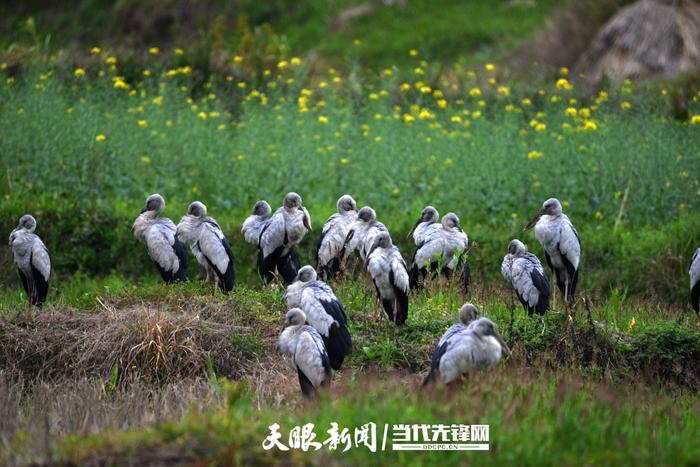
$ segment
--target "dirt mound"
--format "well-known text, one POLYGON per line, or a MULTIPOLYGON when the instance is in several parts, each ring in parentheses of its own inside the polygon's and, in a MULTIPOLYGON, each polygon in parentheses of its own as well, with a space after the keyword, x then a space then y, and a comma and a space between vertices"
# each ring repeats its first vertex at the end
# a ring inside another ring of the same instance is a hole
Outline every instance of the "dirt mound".
POLYGON ((594 83, 606 76, 615 82, 627 78, 665 76, 675 76, 693 70, 700 70, 700 5, 690 0, 641 0, 622 9, 609 20, 599 31, 588 48, 577 62, 575 69, 586 76, 587 81, 594 83))

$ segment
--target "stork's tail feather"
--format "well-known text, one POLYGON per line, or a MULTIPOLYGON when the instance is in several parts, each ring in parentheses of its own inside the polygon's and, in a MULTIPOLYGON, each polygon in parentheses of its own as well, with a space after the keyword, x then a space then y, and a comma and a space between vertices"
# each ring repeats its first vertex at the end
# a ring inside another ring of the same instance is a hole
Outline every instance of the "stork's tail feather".
POLYGON ((396 292, 396 324, 400 326, 406 322, 408 315, 408 307, 409 305, 408 294, 398 290, 396 292))
POLYGON ((277 271, 282 277, 287 285, 291 284, 294 280, 300 268, 300 259, 295 247, 292 247, 291 251, 286 256, 280 256, 277 262, 277 271))
POLYGON ((184 243, 177 238, 176 237, 173 246, 174 251, 179 261, 179 267, 178 271, 174 275, 174 281, 186 281, 188 272, 188 255, 186 247, 184 243))
POLYGON ((393 322, 394 320, 394 305, 393 300, 386 300, 382 299, 382 304, 385 311, 389 320, 393 322))
POLYGON ((32 271, 34 282, 33 292, 30 298, 31 303, 40 308, 45 301, 47 297, 48 291, 48 283, 43 276, 36 268, 32 267, 32 271))
POLYGON ((693 308, 700 317, 700 281, 694 285, 694 286, 691 291, 691 300, 692 306, 693 308))
POLYGON ((232 290, 235 282, 235 272, 234 259, 230 244, 230 243, 227 239, 223 239, 222 243, 229 259, 228 266, 225 272, 221 273, 217 270, 217 271, 223 292, 228 292, 232 290))
POLYGON ((330 329, 328 338, 323 338, 329 358, 331 367, 334 370, 339 370, 341 367, 345 357, 350 353, 352 346, 352 341, 347 327, 334 324, 330 329))

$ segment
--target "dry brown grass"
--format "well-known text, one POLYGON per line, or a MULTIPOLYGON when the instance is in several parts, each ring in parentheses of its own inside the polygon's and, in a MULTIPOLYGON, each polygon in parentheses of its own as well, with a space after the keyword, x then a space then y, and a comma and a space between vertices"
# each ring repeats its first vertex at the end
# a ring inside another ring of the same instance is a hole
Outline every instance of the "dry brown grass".
POLYGON ((235 345, 236 338, 255 336, 254 330, 247 326, 237 326, 234 320, 209 313, 208 320, 195 310, 153 308, 145 305, 138 305, 120 309, 106 305, 96 313, 71 309, 43 311, 30 316, 0 317, 0 366, 10 375, 23 378, 53 379, 59 377, 110 377, 116 365, 120 381, 130 380, 133 376, 161 381, 170 381, 184 378, 205 376, 209 360, 217 373, 236 380, 246 372, 247 349, 235 345))

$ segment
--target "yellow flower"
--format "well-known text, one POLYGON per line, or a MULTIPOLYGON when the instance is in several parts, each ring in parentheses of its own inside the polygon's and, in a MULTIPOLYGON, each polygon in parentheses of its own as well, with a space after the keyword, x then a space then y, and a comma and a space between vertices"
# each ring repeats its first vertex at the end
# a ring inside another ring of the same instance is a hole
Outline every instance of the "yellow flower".
POLYGON ((462 121, 461 117, 457 115, 455 115, 451 117, 451 122, 456 123, 461 123, 462 121))
POLYGON ((221 131, 221 130, 225 130, 226 129, 226 125, 222 123, 218 125, 217 129, 221 131))
POLYGON ((561 67, 559 71, 562 76, 565 76, 569 75, 569 68, 567 67, 561 67))
POLYGON ((492 71, 496 68, 495 67, 492 63, 488 63, 483 67, 488 71, 492 71))
POLYGON ((283 69, 288 67, 288 62, 285 60, 281 60, 283 61, 278 62, 277 66, 279 69, 283 69))
POLYGON ((379 95, 376 93, 370 93, 369 95, 369 99, 372 100, 377 100, 379 99, 379 95))
POLYGON ((340 163, 344 165, 349 163, 349 159, 347 158, 341 158, 340 161, 340 163))
POLYGON ((148 50, 151 55, 155 55, 159 54, 159 48, 157 47, 152 47, 148 50))
POLYGON ((590 120, 585 120, 584 125, 584 130, 588 130, 593 131, 597 130, 597 125, 594 121, 590 120))
POLYGON ((141 157, 142 162, 145 164, 150 164, 151 162, 151 158, 145 155, 141 157))
POLYGON ((420 88, 420 92, 426 94, 431 92, 431 88, 428 86, 423 86, 420 88))
POLYGON ((163 101, 163 96, 158 96, 154 98, 153 98, 151 102, 155 105, 161 105, 163 101))
POLYGON ((533 160, 541 158, 544 156, 542 152, 533 150, 533 151, 528 152, 527 156, 529 160, 533 160))
POLYGON ((91 49, 91 53, 94 54, 99 54, 101 53, 101 49, 98 47, 94 47, 91 49))
POLYGON ((301 63, 301 59, 298 57, 292 57, 290 61, 291 65, 300 65, 301 63))
POLYGON ((103 134, 98 134, 97 136, 96 134, 95 141, 98 142, 102 142, 106 140, 106 136, 103 134))
POLYGON ((146 120, 138 120, 137 123, 140 127, 144 128, 148 126, 148 124, 146 120))
POLYGON ((426 119, 432 118, 433 116, 430 112, 430 111, 426 109, 422 109, 419 114, 419 119, 425 120, 426 119))
POLYGON ((481 91, 480 89, 475 87, 475 88, 470 89, 469 93, 472 97, 476 97, 481 95, 481 91))
POLYGON ((546 124, 542 123, 537 123, 534 128, 536 130, 534 131, 540 132, 546 130, 546 124))
POLYGON ((327 117, 323 115, 322 115, 318 117, 318 121, 323 124, 325 124, 329 121, 327 117))
POLYGON ((573 88, 571 84, 568 80, 564 78, 560 78, 556 83, 556 88, 558 89, 565 90, 569 90, 573 88))
POLYGON ((700 114, 695 114, 697 115, 693 115, 690 120, 690 123, 694 125, 699 124, 700 124, 700 114))
POLYGON ((414 73, 418 75, 422 75, 424 74, 424 70, 422 68, 418 67, 414 69, 414 73))
POLYGON ((409 51, 409 55, 412 57, 416 57, 418 55, 418 51, 416 49, 412 49, 409 51))
POLYGON ((176 55, 182 55, 184 54, 184 50, 181 48, 175 48, 174 51, 176 55))
POLYGON ((443 109, 447 107, 447 102, 445 99, 441 99, 437 101, 437 103, 438 107, 443 108, 443 109))
POLYGON ((572 107, 570 107, 565 110, 565 114, 568 116, 572 117, 576 117, 578 112, 576 108, 572 107))
POLYGON ((403 119, 405 123, 409 123, 414 121, 414 117, 412 115, 408 114, 404 114, 403 117, 403 119))
POLYGON ((633 106, 628 101, 624 101, 620 104, 620 108, 623 110, 627 110, 631 108, 633 106))
POLYGON ((521 100, 522 105, 525 106, 530 106, 532 103, 530 99, 529 98, 525 98, 521 100))
POLYGON ((198 114, 198 118, 202 120, 203 120, 207 119, 207 115, 206 112, 200 111, 198 114))
POLYGON ((629 333, 633 331, 635 329, 637 322, 635 318, 636 317, 633 317, 628 326, 628 328, 627 332, 629 333))
POLYGON ((246 86, 246 82, 242 81, 239 81, 237 84, 238 87, 241 88, 245 88, 246 86))
POLYGON ((510 91, 508 87, 506 86, 500 86, 498 89, 498 93, 499 93, 505 96, 509 96, 510 95, 510 91))
POLYGON ((596 220, 601 220, 603 219, 603 215, 600 211, 596 211, 594 215, 594 216, 596 220))
POLYGON ((117 79, 115 79, 114 82, 113 87, 117 89, 129 89, 129 85, 121 78, 117 79))
POLYGON ((232 59, 234 63, 241 63, 243 61, 243 57, 239 55, 234 55, 232 59))
POLYGON ((477 111, 472 112, 472 118, 477 119, 481 117, 481 112, 477 110, 477 111))
POLYGON ((79 78, 85 75, 85 70, 81 68, 76 68, 74 72, 75 77, 79 78))
POLYGON ((402 92, 406 92, 410 90, 411 89, 411 85, 409 83, 405 83, 405 82, 400 85, 400 89, 402 92))

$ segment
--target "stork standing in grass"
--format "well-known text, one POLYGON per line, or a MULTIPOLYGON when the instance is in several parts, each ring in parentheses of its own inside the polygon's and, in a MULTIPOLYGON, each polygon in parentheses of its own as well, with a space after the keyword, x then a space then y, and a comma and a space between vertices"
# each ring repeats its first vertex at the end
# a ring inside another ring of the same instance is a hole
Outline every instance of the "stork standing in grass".
POLYGON ((521 303, 530 316, 534 311, 542 315, 547 311, 549 304, 550 286, 543 268, 538 258, 533 254, 528 252, 526 247, 518 238, 509 242, 508 251, 503 260, 501 270, 503 277, 514 289, 521 303))
POLYGON ((700 248, 698 248, 692 258, 689 270, 691 293, 691 303, 693 308, 700 318, 700 248))
POLYGON ((359 249, 359 255, 363 262, 366 262, 369 250, 372 246, 375 237, 380 233, 388 231, 384 224, 376 220, 376 212, 370 206, 365 206, 358 212, 357 219, 349 226, 347 236, 344 242, 343 258, 349 256, 355 249, 359 249))
POLYGON ((268 282, 273 281, 275 271, 282 276, 286 284, 290 284, 294 279, 300 267, 300 261, 297 250, 297 246, 301 241, 307 232, 311 231, 311 221, 309 213, 302 205, 302 199, 297 193, 291 192, 285 196, 282 207, 277 210, 261 231, 259 244, 262 252, 259 256, 258 269, 261 276, 268 282))
POLYGON ((442 220, 442 235, 445 237, 443 251, 443 263, 442 272, 444 276, 450 278, 455 270, 463 267, 462 276, 462 284, 465 291, 467 290, 471 280, 470 269, 469 265, 466 261, 466 257, 468 245, 468 237, 461 227, 459 217, 454 213, 450 212, 445 215, 442 220))
POLYGON ((153 260, 164 282, 169 283, 176 281, 183 281, 187 280, 188 258, 186 247, 183 242, 176 237, 176 226, 171 219, 159 216, 165 207, 165 202, 161 194, 153 194, 147 198, 146 202, 138 217, 134 221, 132 229, 134 236, 139 240, 146 244, 150 258, 153 260))
POLYGON ((374 242, 367 256, 367 267, 373 280, 378 296, 390 321, 398 325, 404 324, 408 315, 409 276, 406 264, 397 247, 392 244, 391 238, 388 232, 381 232, 374 238, 374 242))
POLYGON ((578 278, 581 248, 578 233, 569 219, 562 211, 562 204, 555 198, 550 198, 544 202, 542 207, 525 228, 528 229, 534 228, 536 237, 543 246, 547 263, 553 272, 557 286, 564 297, 565 302, 573 304, 575 295, 578 278))
POLYGON ((189 244, 194 255, 206 272, 206 282, 213 274, 215 294, 219 286, 225 294, 232 290, 235 280, 234 260, 230 243, 217 222, 207 215, 207 208, 202 202, 194 201, 188 208, 187 214, 183 217, 177 227, 177 237, 189 244))
POLYGON ((9 239, 18 273, 29 301, 29 306, 33 305, 40 307, 46 301, 51 270, 51 264, 48 249, 38 235, 34 233, 37 223, 33 216, 26 214, 19 219, 18 225, 11 233, 9 239))
POLYGON ((322 277, 332 279, 339 272, 343 248, 350 224, 354 222, 357 218, 357 210, 355 201, 350 195, 345 195, 337 200, 337 213, 333 214, 325 223, 318 241, 317 248, 317 266, 322 277))
POLYGON ((302 309, 306 315, 307 321, 322 337, 330 359, 331 367, 335 370, 339 370, 346 355, 350 353, 352 346, 352 341, 347 326, 347 319, 343 305, 326 283, 317 279, 317 274, 312 266, 308 265, 300 269, 294 282, 288 286, 285 296, 289 307, 297 307, 302 309))
POLYGON ((494 323, 489 318, 478 318, 467 326, 451 327, 441 338, 433 353, 431 363, 431 370, 424 380, 421 387, 424 387, 440 379, 446 385, 454 382, 463 375, 468 375, 475 370, 491 368, 499 362, 504 354, 510 355, 510 350, 501 337, 494 323))
POLYGON ((414 242, 416 246, 412 260, 409 275, 410 288, 414 289, 421 286, 428 274, 428 269, 425 265, 429 263, 431 273, 437 273, 439 266, 438 260, 442 253, 445 238, 441 235, 442 225, 438 223, 439 217, 438 211, 433 206, 427 206, 422 211, 420 216, 407 236, 413 235, 414 242))
POLYGON ((307 318, 303 311, 298 308, 291 308, 286 315, 283 330, 279 337, 277 349, 282 354, 290 358, 294 367, 297 371, 302 393, 306 396, 314 395, 317 387, 329 387, 331 382, 332 374, 329 357, 320 334, 312 326, 306 325, 307 318))

